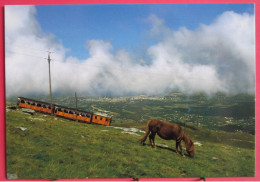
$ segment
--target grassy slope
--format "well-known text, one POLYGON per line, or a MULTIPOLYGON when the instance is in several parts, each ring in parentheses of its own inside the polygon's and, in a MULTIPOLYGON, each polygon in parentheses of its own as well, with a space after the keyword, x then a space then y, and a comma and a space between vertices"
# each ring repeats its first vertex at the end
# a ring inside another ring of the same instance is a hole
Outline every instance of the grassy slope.
MULTIPOLYGON (((168 145, 171 148, 152 148, 148 145, 142 146, 137 141, 142 137, 123 133, 120 130, 109 127, 79 123, 59 118, 52 117, 37 113, 33 116, 17 111, 9 110, 6 115, 7 151, 7 173, 14 174, 23 179, 34 178, 50 178, 54 179, 63 178, 124 178, 133 177, 137 178, 156 177, 197 177, 230 176, 254 176, 254 135, 239 133, 215 132, 201 129, 195 130, 189 128, 185 128, 186 132, 190 135, 194 142, 200 142, 202 146, 196 146, 195 158, 184 158, 174 152, 175 146, 175 142, 162 140, 157 137, 155 142, 168 145), (17 127, 24 127, 28 130, 22 131, 17 127)), ((138 123, 134 124, 125 124, 124 127, 136 127, 145 130, 145 123, 138 123)))

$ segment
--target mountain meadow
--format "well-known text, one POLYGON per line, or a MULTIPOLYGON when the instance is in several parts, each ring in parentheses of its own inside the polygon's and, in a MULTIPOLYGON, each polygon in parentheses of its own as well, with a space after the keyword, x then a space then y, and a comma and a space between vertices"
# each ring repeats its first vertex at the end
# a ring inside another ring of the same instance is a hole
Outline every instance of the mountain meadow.
MULTIPOLYGON (((6 107, 6 141, 7 175, 8 179, 60 179, 75 178, 79 179, 106 178, 151 178, 228 177, 246 177, 255 175, 255 95, 241 94, 231 95, 220 93, 210 96, 203 93, 198 93, 191 95, 180 92, 169 92, 168 94, 157 96, 150 96, 108 97, 92 97, 82 96, 78 97, 78 109, 94 112, 102 112, 112 116, 112 122, 110 126, 104 126, 84 123, 39 113, 26 113, 23 109, 16 106, 17 97, 7 98, 6 107), (175 140, 163 140, 156 136, 155 140, 156 148, 152 148, 147 140, 145 145, 141 145, 138 141, 144 134, 149 119, 159 119, 180 125, 191 138, 195 146, 195 158, 183 157, 175 152, 175 140)), ((53 96, 53 103, 69 107, 75 108, 75 98, 71 96, 53 96)), ((49 102, 48 96, 33 96, 29 98, 49 102)))

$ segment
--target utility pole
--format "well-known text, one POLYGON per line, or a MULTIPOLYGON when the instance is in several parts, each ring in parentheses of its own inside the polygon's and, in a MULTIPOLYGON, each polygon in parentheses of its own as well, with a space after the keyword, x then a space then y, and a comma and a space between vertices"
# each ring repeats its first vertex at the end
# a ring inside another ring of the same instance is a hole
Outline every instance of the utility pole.
MULTIPOLYGON (((76 105, 76 110, 77 110, 79 109, 78 108, 78 107, 77 104, 78 106, 77 101, 78 103, 77 98, 77 93, 75 91, 75 95, 76 105)), ((77 116, 78 112, 76 111, 76 121, 78 121, 77 116)))
POLYGON ((54 52, 52 52, 48 51, 48 57, 49 71, 49 79, 50 93, 50 100, 51 112, 51 116, 53 116, 53 110, 52 99, 52 95, 51 80, 51 76, 50 61, 51 61, 50 54, 54 52))

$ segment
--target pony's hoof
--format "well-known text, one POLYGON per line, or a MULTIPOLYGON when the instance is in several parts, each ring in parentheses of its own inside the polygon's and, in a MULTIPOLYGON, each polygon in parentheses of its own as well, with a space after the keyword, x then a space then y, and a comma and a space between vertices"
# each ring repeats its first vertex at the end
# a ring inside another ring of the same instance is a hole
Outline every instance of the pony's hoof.
POLYGON ((183 153, 182 157, 186 157, 183 153))
POLYGON ((140 144, 144 146, 146 144, 144 142, 140 142, 140 144))

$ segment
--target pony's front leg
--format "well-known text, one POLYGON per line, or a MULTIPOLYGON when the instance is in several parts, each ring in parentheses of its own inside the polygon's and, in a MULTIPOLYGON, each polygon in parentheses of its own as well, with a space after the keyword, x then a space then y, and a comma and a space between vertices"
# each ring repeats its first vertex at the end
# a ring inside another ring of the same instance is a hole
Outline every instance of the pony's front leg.
POLYGON ((178 153, 178 150, 179 142, 176 141, 176 153, 178 153))
POLYGON ((181 154, 184 158, 185 157, 184 152, 183 153, 181 142, 179 142, 179 146, 181 151, 181 154))

